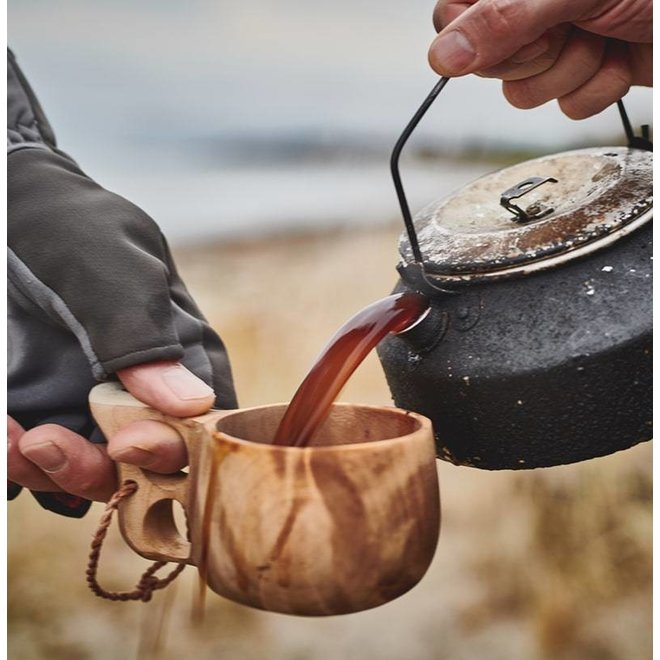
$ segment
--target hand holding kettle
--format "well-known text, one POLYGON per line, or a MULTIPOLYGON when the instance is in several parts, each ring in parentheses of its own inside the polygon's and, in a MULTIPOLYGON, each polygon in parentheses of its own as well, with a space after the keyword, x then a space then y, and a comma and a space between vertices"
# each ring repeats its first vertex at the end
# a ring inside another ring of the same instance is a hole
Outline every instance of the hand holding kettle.
POLYGON ((624 96, 632 85, 652 86, 652 1, 586 0, 567 2, 556 0, 439 0, 434 11, 434 24, 439 33, 429 50, 429 60, 434 70, 443 75, 453 77, 473 73, 503 80, 503 93, 513 106, 524 109, 536 107, 557 98, 561 109, 571 119, 581 119, 594 115, 624 96))

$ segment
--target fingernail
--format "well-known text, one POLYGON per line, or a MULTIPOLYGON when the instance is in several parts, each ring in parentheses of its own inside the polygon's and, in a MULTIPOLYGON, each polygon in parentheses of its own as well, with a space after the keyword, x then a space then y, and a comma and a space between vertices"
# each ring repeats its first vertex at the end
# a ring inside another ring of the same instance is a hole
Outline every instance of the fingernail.
POLYGON ((55 444, 51 442, 42 443, 31 445, 22 448, 22 452, 28 459, 46 472, 55 472, 59 471, 65 467, 67 463, 67 458, 63 451, 55 444))
POLYGON ((177 397, 183 400, 190 400, 206 398, 213 394, 213 390, 200 379, 182 365, 177 365, 164 371, 162 377, 164 382, 177 397))
POLYGON ((113 451, 112 456, 113 460, 147 468, 154 463, 158 457, 152 452, 143 448, 133 446, 126 447, 118 451, 113 451))
POLYGON ((448 75, 452 75, 460 73, 470 65, 476 56, 476 52, 464 34, 457 30, 453 30, 437 38, 431 48, 434 64, 444 73, 448 75))

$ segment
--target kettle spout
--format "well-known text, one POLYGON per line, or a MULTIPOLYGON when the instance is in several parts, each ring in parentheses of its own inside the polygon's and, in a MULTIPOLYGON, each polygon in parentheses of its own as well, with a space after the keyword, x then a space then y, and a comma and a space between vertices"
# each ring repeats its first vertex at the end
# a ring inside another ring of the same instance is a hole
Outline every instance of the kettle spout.
POLYGON ((439 286, 430 279, 426 272, 424 264, 418 261, 408 263, 400 262, 397 266, 397 270, 402 280, 406 283, 408 287, 419 293, 428 297, 433 297, 439 294, 455 294, 459 292, 457 291, 445 288, 439 286))
POLYGON ((396 333, 396 337, 402 340, 415 354, 420 355, 427 353, 433 349, 443 338, 447 330, 449 323, 449 317, 447 313, 435 299, 429 306, 425 313, 414 323, 400 332, 396 333))

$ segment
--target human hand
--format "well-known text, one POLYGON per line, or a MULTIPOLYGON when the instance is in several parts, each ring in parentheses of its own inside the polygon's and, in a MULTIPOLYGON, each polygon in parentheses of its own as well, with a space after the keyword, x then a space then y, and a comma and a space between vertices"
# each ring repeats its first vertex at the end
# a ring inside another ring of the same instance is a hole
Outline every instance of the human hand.
MULTIPOLYGON (((68 516, 84 516, 89 499, 108 499, 115 486, 113 458, 158 471, 171 472, 185 464, 185 447, 173 431, 164 425, 138 424, 112 438, 106 448, 93 443, 98 432, 90 415, 87 397, 93 385, 116 375, 133 395, 163 412, 177 416, 197 415, 210 407, 233 408, 237 405, 226 349, 182 282, 166 241, 157 225, 144 211, 127 200, 103 188, 80 169, 74 160, 56 146, 54 133, 12 54, 8 53, 7 268, 8 361, 7 396, 9 415, 9 479, 31 489, 42 506, 68 516)), ((10 483, 7 497, 14 498, 21 489, 10 483)))
MULTIPOLYGON (((92 443, 82 436, 60 425, 46 424, 25 431, 13 418, 8 417, 8 479, 34 491, 67 493, 92 500, 107 501, 117 488, 115 461, 125 462, 157 472, 166 473, 174 472, 188 464, 185 443, 176 431, 166 424, 154 421, 135 422, 108 440, 108 445, 92 443)), ((126 389, 143 402, 167 414, 181 417, 201 414, 210 408, 215 400, 213 390, 183 366, 173 361, 162 361, 121 369, 117 374, 126 389)))
POLYGON ((438 0, 434 13, 434 24, 439 33, 429 49, 429 60, 432 68, 441 75, 452 77, 473 73, 503 80, 503 92, 509 102, 517 108, 534 108, 556 98, 561 109, 569 118, 582 119, 596 114, 625 95, 631 85, 652 86, 652 0, 438 0))

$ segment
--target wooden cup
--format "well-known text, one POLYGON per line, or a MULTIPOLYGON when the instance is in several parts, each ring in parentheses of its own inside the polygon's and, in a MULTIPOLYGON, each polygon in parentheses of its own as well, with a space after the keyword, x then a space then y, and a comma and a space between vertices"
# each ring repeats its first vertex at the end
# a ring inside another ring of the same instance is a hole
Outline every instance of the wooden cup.
POLYGON ((120 529, 129 546, 146 558, 190 563, 199 567, 210 589, 236 602, 266 610, 299 615, 338 615, 375 607, 404 594, 421 579, 433 558, 439 533, 440 505, 432 428, 428 418, 394 408, 336 403, 311 445, 303 448, 270 445, 287 404, 228 411, 213 411, 196 418, 176 419, 145 406, 116 384, 107 383, 94 388, 90 396, 91 411, 108 438, 133 421, 148 419, 165 422, 175 428, 186 442, 189 458, 189 474, 161 475, 126 464, 118 464, 120 480, 134 480, 140 488, 121 503, 119 511, 120 529), (177 500, 185 511, 190 542, 175 528, 171 501, 177 500))

